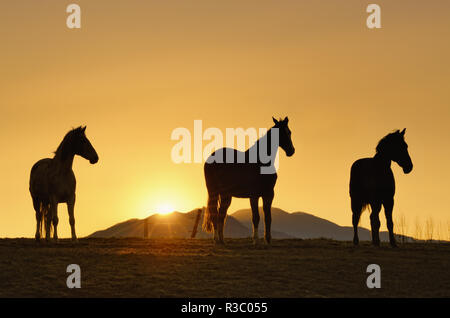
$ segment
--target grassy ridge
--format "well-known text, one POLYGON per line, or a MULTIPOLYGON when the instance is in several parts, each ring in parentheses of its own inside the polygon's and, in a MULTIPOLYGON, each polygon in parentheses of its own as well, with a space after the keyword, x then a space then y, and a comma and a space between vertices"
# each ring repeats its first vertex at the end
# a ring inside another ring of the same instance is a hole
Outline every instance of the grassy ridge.
POLYGON ((404 244, 399 248, 393 249, 383 244, 381 248, 372 247, 367 241, 355 249, 351 243, 317 239, 309 240, 290 239, 274 241, 272 247, 267 248, 262 244, 255 248, 249 239, 230 239, 224 247, 213 246, 212 241, 203 239, 92 239, 80 239, 79 244, 73 244, 68 240, 62 240, 59 244, 37 243, 30 239, 0 239, 0 297, 450 297, 450 244, 424 244, 414 243, 404 244), (367 289, 366 284, 366 267, 373 262, 381 266, 381 289, 367 289), (81 289, 67 289, 66 284, 66 266, 73 263, 81 266, 81 289))

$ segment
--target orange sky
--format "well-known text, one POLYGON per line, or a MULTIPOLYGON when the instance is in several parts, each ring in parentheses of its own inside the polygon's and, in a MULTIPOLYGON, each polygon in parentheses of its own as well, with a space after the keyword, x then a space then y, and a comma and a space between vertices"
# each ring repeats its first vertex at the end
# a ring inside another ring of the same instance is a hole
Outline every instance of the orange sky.
MULTIPOLYGON (((78 157, 73 164, 78 183, 75 212, 77 232, 80 237, 129 218, 147 216, 161 205, 169 204, 184 212, 207 203, 202 164, 173 164, 170 155, 174 142, 169 137, 176 126, 192 129, 194 119, 203 119, 203 128, 268 127, 272 124, 271 116, 289 116, 296 154, 289 159, 281 152, 279 176, 273 205, 291 212, 304 211, 343 225, 352 224, 348 188, 350 166, 357 158, 372 156, 378 139, 395 129, 407 128, 406 139, 415 168, 410 175, 404 175, 398 166, 393 165, 397 188, 394 218, 404 214, 411 230, 417 217, 423 222, 428 217, 445 223, 449 220, 450 138, 450 3, 446 1, 376 1, 381 7, 382 29, 370 30, 365 27, 367 1, 250 1, 246 0, 142 1, 22 1, 0 2, 0 128, 0 203, 0 237, 34 237, 35 219, 28 187, 29 172, 35 161, 50 156, 70 128, 87 124, 87 134, 100 156, 99 164, 93 166, 78 157), (65 7, 72 2, 80 5, 82 12, 82 29, 72 31, 65 26, 65 7)), ((66 207, 59 205, 59 236, 68 238, 70 231, 66 207)), ((249 207, 248 200, 234 198, 229 211, 249 207)), ((368 213, 363 216, 362 225, 369 226, 368 213)), ((384 214, 380 219, 385 229, 384 214)))

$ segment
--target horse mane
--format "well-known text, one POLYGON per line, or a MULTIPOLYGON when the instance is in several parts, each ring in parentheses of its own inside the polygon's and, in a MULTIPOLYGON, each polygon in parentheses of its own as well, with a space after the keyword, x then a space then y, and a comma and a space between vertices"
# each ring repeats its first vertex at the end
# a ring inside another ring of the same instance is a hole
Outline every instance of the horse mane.
POLYGON ((394 136, 400 133, 399 129, 398 131, 397 129, 396 131, 389 134, 382 138, 378 143, 376 149, 376 153, 378 154, 383 151, 384 148, 385 150, 386 145, 389 144, 394 136))
POLYGON ((55 152, 54 153, 56 158, 59 154, 62 159, 68 158, 67 157, 67 147, 73 136, 82 132, 82 126, 78 126, 80 127, 74 128, 67 133, 60 144, 55 152))
POLYGON ((269 128, 264 134, 255 141, 255 143, 246 150, 247 152, 251 149, 255 147, 256 147, 256 151, 258 159, 259 159, 260 150, 259 149, 261 146, 261 141, 264 139, 266 139, 267 154, 270 155, 271 155, 271 142, 272 130, 273 128, 277 128, 275 124, 274 126, 269 128))
MULTIPOLYGON (((280 116, 278 123, 267 129, 266 133, 262 136, 261 136, 256 140, 254 144, 249 146, 248 150, 253 147, 257 147, 259 148, 261 140, 267 138, 267 142, 268 150, 272 150, 270 148, 270 143, 272 131, 273 128, 279 128, 281 123, 283 122, 283 120, 280 116)), ((258 153, 259 155, 259 150, 258 153)))

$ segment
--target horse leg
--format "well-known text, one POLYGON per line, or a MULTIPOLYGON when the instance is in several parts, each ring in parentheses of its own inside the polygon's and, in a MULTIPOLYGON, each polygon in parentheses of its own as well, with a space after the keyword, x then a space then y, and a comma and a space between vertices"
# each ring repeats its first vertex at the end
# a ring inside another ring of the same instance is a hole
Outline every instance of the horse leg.
POLYGON ((58 218, 57 211, 58 205, 57 200, 53 199, 51 204, 50 207, 50 214, 49 218, 51 223, 52 221, 53 225, 53 238, 56 243, 58 240, 57 228, 58 222, 59 221, 58 218))
POLYGON ((359 244, 358 230, 358 226, 360 218, 363 205, 362 203, 354 199, 353 198, 351 202, 352 216, 352 222, 354 231, 354 235, 353 242, 355 246, 359 244))
POLYGON ((373 245, 378 246, 380 245, 379 233, 380 223, 379 217, 379 213, 381 209, 381 203, 377 202, 372 202, 371 204, 372 212, 370 216, 371 223, 372 237, 372 241, 373 245))
POLYGON ((263 196, 263 208, 265 220, 265 234, 264 232, 265 241, 269 246, 271 242, 271 207, 274 196, 274 192, 272 190, 272 192, 263 196))
POLYGON ((40 209, 40 201, 37 199, 33 198, 33 206, 35 211, 36 217, 36 227, 35 240, 39 242, 41 234, 42 217, 42 213, 40 209))
POLYGON ((251 199, 250 197, 250 202, 252 213, 253 233, 253 243, 256 245, 258 241, 258 228, 260 219, 258 207, 258 203, 259 197, 252 197, 251 199))
POLYGON ((392 212, 393 210, 394 201, 393 197, 388 199, 383 202, 387 223, 387 227, 389 232, 389 237, 391 246, 393 247, 397 247, 394 233, 393 228, 392 212))
POLYGON ((224 244, 224 239, 223 235, 225 220, 227 213, 227 211, 231 203, 231 196, 226 196, 220 195, 219 200, 218 222, 218 230, 219 242, 220 244, 224 244))
POLYGON ((50 236, 52 219, 52 211, 53 207, 51 202, 48 207, 45 207, 45 211, 43 211, 44 215, 45 229, 45 238, 47 242, 50 240, 50 236))
POLYGON ((213 226, 214 243, 218 241, 218 230, 217 226, 218 216, 218 195, 210 195, 208 198, 208 204, 207 208, 209 216, 208 216, 210 219, 213 226))
POLYGON ((69 221, 71 228, 71 235, 72 241, 76 242, 77 240, 77 238, 75 230, 75 223, 74 212, 75 198, 75 194, 67 203, 68 212, 69 216, 69 221))

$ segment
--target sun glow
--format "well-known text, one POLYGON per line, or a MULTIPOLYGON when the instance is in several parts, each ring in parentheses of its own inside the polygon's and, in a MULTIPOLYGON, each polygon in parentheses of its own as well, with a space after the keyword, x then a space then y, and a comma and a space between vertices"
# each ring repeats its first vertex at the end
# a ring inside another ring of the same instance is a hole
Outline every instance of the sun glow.
MULTIPOLYGON (((142 219, 154 214, 166 215, 175 211, 183 213, 183 212, 187 212, 199 207, 203 202, 203 196, 196 192, 195 187, 190 187, 188 183, 184 183, 182 182, 176 186, 180 187, 180 191, 174 191, 175 181, 170 185, 163 183, 168 181, 166 179, 159 181, 159 179, 154 177, 152 178, 156 185, 150 185, 146 182, 143 182, 141 186, 136 186, 137 191, 133 189, 129 192, 129 196, 133 198, 133 208, 130 208, 130 211, 140 211, 138 217, 142 219), (162 185, 159 184, 161 181, 162 185)), ((186 180, 193 179, 193 176, 185 178, 186 180)), ((176 175, 172 178, 176 179, 176 175)), ((167 173, 164 177, 167 178, 167 173)), ((206 193, 206 189, 203 189, 206 193)))
POLYGON ((157 206, 156 211, 158 214, 165 215, 175 211, 174 206, 169 203, 162 203, 157 206))

